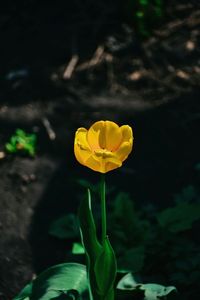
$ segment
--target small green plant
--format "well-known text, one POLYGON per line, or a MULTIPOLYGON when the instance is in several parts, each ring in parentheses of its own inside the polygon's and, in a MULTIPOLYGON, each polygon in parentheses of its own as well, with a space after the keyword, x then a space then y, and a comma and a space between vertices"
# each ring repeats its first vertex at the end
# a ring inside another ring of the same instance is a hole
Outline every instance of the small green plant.
POLYGON ((25 131, 21 129, 17 129, 14 135, 11 136, 10 140, 5 146, 7 152, 12 154, 15 153, 22 153, 30 155, 30 156, 34 156, 36 152, 36 135, 34 134, 29 134, 25 132, 25 131))
POLYGON ((152 30, 161 19, 162 21, 163 13, 163 0, 128 0, 130 1, 126 2, 124 9, 125 13, 125 17, 131 22, 134 22, 136 27, 137 32, 141 35, 141 36, 146 37, 150 35, 152 30))

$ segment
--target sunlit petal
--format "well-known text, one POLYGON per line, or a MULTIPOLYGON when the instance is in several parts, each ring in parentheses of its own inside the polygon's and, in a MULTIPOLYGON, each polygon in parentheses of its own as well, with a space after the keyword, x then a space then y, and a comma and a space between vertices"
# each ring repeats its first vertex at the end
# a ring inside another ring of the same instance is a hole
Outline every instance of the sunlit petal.
POLYGON ((107 154, 103 153, 105 154, 98 152, 100 153, 95 153, 95 155, 91 156, 86 162, 87 166, 96 171, 103 173, 113 170, 121 166, 122 164, 122 163, 115 155, 106 153, 107 154))
POLYGON ((95 122, 89 129, 87 135, 87 139, 90 146, 92 150, 100 149, 101 148, 105 148, 104 145, 105 141, 102 137, 103 135, 104 137, 105 126, 105 122, 103 121, 97 121, 99 122, 95 122), (101 135, 101 142, 100 139, 100 134, 101 135))
POLYGON ((89 156, 85 163, 86 166, 91 169, 95 171, 101 172, 100 171, 101 167, 101 163, 100 160, 95 158, 95 155, 90 155, 92 156, 89 156))
POLYGON ((119 126, 115 123, 111 121, 105 121, 105 128, 102 137, 100 133, 101 140, 104 140, 105 148, 108 150, 113 152, 117 150, 117 149, 121 143, 122 139, 122 133, 119 126))
POLYGON ((80 163, 84 165, 86 160, 92 155, 91 150, 88 144, 87 139, 87 130, 84 128, 79 128, 76 133, 75 138, 74 147, 74 151, 76 158, 80 163))
POLYGON ((132 129, 131 127, 127 125, 124 125, 120 127, 120 128, 122 135, 122 142, 132 142, 133 140, 133 134, 132 129))
POLYGON ((125 161, 126 159, 132 150, 132 143, 131 141, 129 142, 123 142, 120 146, 119 148, 115 153, 119 160, 121 160, 123 163, 124 159, 125 161))

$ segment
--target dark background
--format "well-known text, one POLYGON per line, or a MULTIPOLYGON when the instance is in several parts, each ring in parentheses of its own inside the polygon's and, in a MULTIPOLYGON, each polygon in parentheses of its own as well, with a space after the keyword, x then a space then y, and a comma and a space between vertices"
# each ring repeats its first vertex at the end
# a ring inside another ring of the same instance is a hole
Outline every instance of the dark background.
POLYGON ((198 1, 165 1, 163 21, 154 25, 148 37, 143 38, 137 29, 137 25, 126 12, 123 1, 94 1, 90 0, 62 1, 11 1, 1 2, 0 17, 0 151, 4 151, 4 146, 17 127, 32 132, 36 132, 38 137, 38 146, 36 158, 8 155, 0 160, 1 179, 0 188, 0 299, 11 299, 36 274, 49 266, 67 259, 70 245, 49 236, 47 232, 51 222, 65 212, 76 212, 79 200, 76 194, 79 190, 75 178, 86 178, 95 183, 99 181, 99 175, 77 164, 73 154, 73 142, 75 130, 79 127, 88 127, 96 120, 112 120, 120 124, 128 124, 133 127, 135 140, 133 152, 121 169, 109 173, 107 177, 108 184, 115 184, 120 191, 130 192, 138 206, 152 203, 160 208, 170 206, 173 201, 173 195, 186 186, 198 183, 199 178, 195 167, 200 161, 199 155, 200 151, 199 136, 200 125, 199 86, 200 81, 199 38, 200 7, 198 1), (69 79, 64 76, 73 55, 77 55, 78 61, 69 79), (52 141, 44 124, 44 119, 48 120, 57 137, 52 141))

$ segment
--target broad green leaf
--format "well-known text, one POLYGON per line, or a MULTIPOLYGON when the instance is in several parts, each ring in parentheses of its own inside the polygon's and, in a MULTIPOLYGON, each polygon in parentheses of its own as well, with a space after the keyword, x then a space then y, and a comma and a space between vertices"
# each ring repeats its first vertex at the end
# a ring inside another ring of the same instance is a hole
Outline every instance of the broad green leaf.
POLYGON ((69 214, 64 216, 63 216, 56 220, 50 225, 49 234, 61 239, 66 239, 77 238, 80 236, 79 229, 78 221, 77 217, 73 214, 69 214))
POLYGON ((199 220, 200 218, 200 203, 195 203, 181 202, 183 203, 179 203, 174 207, 166 209, 158 214, 157 217, 158 222, 161 226, 166 228, 170 231, 175 233, 190 229, 192 226, 193 222, 199 220))
POLYGON ((54 266, 46 270, 42 273, 34 280, 33 285, 32 291, 31 300, 49 300, 53 299, 62 295, 62 293, 67 293, 73 290, 77 291, 79 295, 85 292, 88 288, 86 268, 85 266, 80 264, 74 263, 65 263, 58 265, 54 266))
POLYGON ((117 285, 116 289, 116 293, 117 295, 120 299, 135 300, 144 299, 144 291, 139 290, 138 286, 137 288, 137 283, 134 277, 131 273, 129 273, 127 274, 121 278, 117 285))
POLYGON ((94 271, 95 271, 96 279, 99 291, 99 293, 105 297, 105 299, 114 299, 114 294, 112 293, 114 281, 115 281, 117 268, 115 254, 107 237, 104 242, 102 249, 102 250, 96 261, 94 271), (108 296, 109 293, 109 298, 108 296))
POLYGON ((138 283, 137 282, 132 274, 133 273, 129 273, 127 274, 121 278, 122 279, 118 282, 117 287, 117 289, 125 290, 132 289, 136 287, 138 283))
POLYGON ((134 295, 134 293, 139 290, 144 292, 144 299, 147 300, 158 300, 163 297, 166 297, 173 292, 176 292, 176 288, 174 286, 170 286, 166 287, 162 285, 151 283, 145 284, 137 283, 132 274, 130 273, 128 273, 120 280, 117 286, 117 289, 122 290, 132 291, 134 295))
POLYGON ((81 245, 83 244, 77 243, 73 243, 72 249, 72 253, 75 254, 85 254, 85 250, 83 246, 81 245))
POLYGON ((31 297, 32 289, 32 282, 28 284, 27 284, 17 296, 16 297, 15 296, 13 300, 28 300, 32 299, 29 297, 31 297))
POLYGON ((150 284, 142 284, 139 288, 142 290, 144 290, 145 298, 147 300, 158 300, 162 297, 166 297, 168 295, 172 292, 176 292, 176 288, 174 286, 170 286, 166 287, 162 285, 157 284, 153 284, 149 283, 150 284))

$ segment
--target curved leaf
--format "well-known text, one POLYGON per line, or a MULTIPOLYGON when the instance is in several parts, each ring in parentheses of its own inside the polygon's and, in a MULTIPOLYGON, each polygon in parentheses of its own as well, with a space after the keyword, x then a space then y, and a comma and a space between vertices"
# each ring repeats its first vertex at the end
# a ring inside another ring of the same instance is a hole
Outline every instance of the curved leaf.
POLYGON ((117 286, 117 289, 121 291, 128 291, 133 293, 133 295, 139 291, 142 291, 144 294, 145 300, 158 300, 163 297, 167 299, 166 297, 173 292, 176 292, 176 288, 174 286, 170 286, 166 287, 162 285, 158 284, 150 283, 147 284, 137 283, 131 273, 128 273, 120 280, 117 286))
MULTIPOLYGON (((103 245, 101 253, 97 259, 95 265, 94 269, 96 277, 97 284, 101 295, 106 296, 110 290, 113 290, 113 285, 115 280, 117 268, 115 254, 108 239, 108 237, 107 236, 103 245)), ((110 299, 114 299, 114 295, 107 298, 110 299)))
POLYGON ((91 194, 89 188, 88 191, 87 198, 83 198, 83 199, 80 205, 78 214, 82 236, 85 249, 89 256, 92 261, 95 261, 96 259, 99 255, 101 251, 101 245, 98 241, 96 232, 96 228, 92 212, 91 205, 91 194))
POLYGON ((33 283, 32 293, 31 300, 48 300, 56 298, 60 296, 64 293, 66 294, 72 290, 76 290, 80 295, 88 289, 87 276, 86 272, 86 268, 84 265, 76 263, 64 263, 52 267, 46 270, 37 277, 33 283))
POLYGON ((19 293, 20 294, 13 298, 15 299, 12 300, 30 300, 30 298, 32 291, 32 282, 28 284, 22 289, 23 290, 19 293))
POLYGON ((86 254, 89 279, 90 283, 90 294, 92 294, 95 300, 99 300, 100 299, 97 293, 98 288, 94 271, 94 267, 97 257, 100 255, 102 247, 97 238, 96 228, 92 212, 91 205, 91 194, 89 188, 87 191, 87 197, 83 198, 83 199, 80 205, 78 214, 79 218, 81 235, 82 242, 84 246, 86 254))

